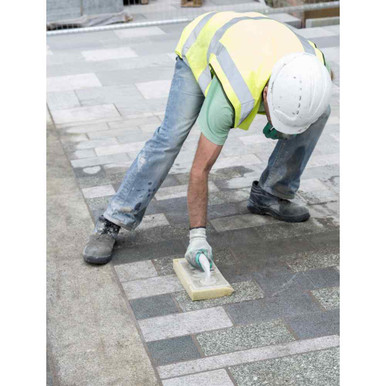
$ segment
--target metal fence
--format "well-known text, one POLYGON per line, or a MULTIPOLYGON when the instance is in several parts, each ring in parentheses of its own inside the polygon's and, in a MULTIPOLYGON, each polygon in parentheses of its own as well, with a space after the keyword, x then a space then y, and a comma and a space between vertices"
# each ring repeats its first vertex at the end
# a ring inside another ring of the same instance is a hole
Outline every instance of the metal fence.
MULTIPOLYGON (((201 14, 212 10, 223 11, 229 10, 241 12, 254 11, 266 14, 286 14, 297 18, 300 24, 295 27, 304 27, 307 19, 310 19, 339 16, 339 1, 327 0, 210 0, 202 0, 202 6, 196 7, 181 7, 181 0, 141 0, 148 1, 148 4, 135 4, 124 6, 122 12, 110 15, 110 21, 113 24, 88 26, 87 22, 83 28, 79 28, 80 24, 59 23, 53 30, 47 31, 47 35, 67 34, 74 33, 141 27, 189 22, 201 14), (120 19, 124 18, 125 22, 120 19)), ((100 15, 95 18, 96 20, 105 18, 107 21, 106 15, 100 15)), ((84 20, 89 17, 93 15, 83 15, 84 20)))

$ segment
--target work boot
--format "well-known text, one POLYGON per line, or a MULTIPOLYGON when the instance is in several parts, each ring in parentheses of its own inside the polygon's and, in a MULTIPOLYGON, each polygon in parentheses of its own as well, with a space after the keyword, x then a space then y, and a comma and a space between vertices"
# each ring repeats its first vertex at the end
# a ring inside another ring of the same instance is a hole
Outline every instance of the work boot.
POLYGON ((258 181, 254 181, 252 185, 250 196, 247 207, 251 213, 265 215, 267 214, 279 220, 287 222, 302 222, 308 220, 310 216, 308 209, 302 206, 296 204, 288 200, 279 198, 265 191, 258 185, 258 181))
POLYGON ((96 225, 94 233, 90 235, 89 240, 83 251, 83 256, 84 260, 88 263, 95 264, 106 264, 111 260, 112 256, 112 251, 121 226, 116 225, 103 217, 104 216, 100 216, 96 225))

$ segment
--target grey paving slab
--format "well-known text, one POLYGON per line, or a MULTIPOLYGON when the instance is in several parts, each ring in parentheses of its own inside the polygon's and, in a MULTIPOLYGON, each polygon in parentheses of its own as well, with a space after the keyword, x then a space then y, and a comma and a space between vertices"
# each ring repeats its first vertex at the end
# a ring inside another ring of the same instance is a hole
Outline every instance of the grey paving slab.
POLYGON ((141 223, 138 227, 138 231, 147 230, 151 228, 154 228, 164 226, 168 226, 169 224, 168 220, 167 219, 163 213, 156 213, 158 214, 153 214, 144 216, 141 223))
POLYGON ((290 317, 285 317, 285 321, 287 324, 300 340, 329 335, 339 335, 339 310, 335 309, 333 310, 321 311, 290 317))
POLYGON ((69 75, 63 76, 51 77, 47 78, 47 92, 56 92, 71 91, 84 88, 97 87, 103 86, 97 77, 94 73, 85 73, 83 74, 69 75))
POLYGON ((231 321, 222 307, 217 307, 208 309, 168 315, 139 321, 139 325, 141 329, 144 338, 146 342, 165 339, 208 331, 224 328, 232 326, 232 322, 231 321))
POLYGON ((339 287, 331 287, 327 288, 323 288, 316 290, 311 291, 313 296, 316 298, 324 309, 329 310, 339 308, 340 296, 340 294, 339 287))
POLYGON ((136 83, 136 86, 145 99, 150 99, 166 97, 168 96, 171 84, 171 80, 155 80, 157 81, 144 82, 136 83))
POLYGON ((130 301, 130 304, 137 320, 145 319, 160 316, 162 316, 174 313, 178 313, 179 311, 172 297, 168 294, 136 299, 130 301))
MULTIPOLYGON (((76 159, 86 158, 95 157, 96 155, 94 149, 86 149, 84 150, 77 150, 74 152, 69 154, 69 157, 71 160, 76 159)), ((91 173, 89 174, 94 174, 91 170, 91 173)), ((99 168, 98 171, 100 170, 99 168)))
POLYGON ((85 158, 76 160, 72 160, 71 163, 74 168, 95 166, 98 165, 104 165, 112 163, 117 163, 129 161, 129 157, 125 154, 111 154, 113 155, 109 155, 97 157, 85 158))
POLYGON ((76 95, 83 106, 93 105, 110 104, 114 104, 118 106, 124 106, 132 103, 142 99, 142 95, 138 91, 134 85, 126 85, 122 86, 118 85, 116 86, 109 86, 89 88, 82 89, 76 91, 76 95))
POLYGON ((233 287, 235 291, 232 295, 219 298, 206 300, 196 301, 192 302, 190 298, 185 291, 180 292, 175 294, 175 298, 182 310, 186 312, 196 310, 219 306, 221 305, 237 303, 252 300, 259 299, 264 296, 263 292, 257 283, 250 281, 243 281, 245 282, 232 283, 232 287, 233 287))
POLYGON ((95 148, 95 151, 98 156, 102 156, 112 154, 128 153, 132 153, 137 154, 143 147, 145 143, 144 141, 139 141, 141 142, 131 142, 133 143, 115 145, 98 147, 95 148))
POLYGON ((78 99, 73 89, 68 91, 54 92, 47 92, 47 104, 52 112, 54 110, 67 109, 81 106, 78 99))
POLYGON ((312 269, 331 267, 339 265, 339 254, 335 253, 329 253, 309 252, 300 254, 298 258, 288 263, 291 269, 296 272, 305 271, 312 269))
POLYGON ((274 222, 273 218, 266 216, 258 216, 251 214, 246 214, 242 215, 239 215, 227 217, 223 217, 211 220, 210 221, 211 223, 218 232, 228 231, 237 229, 252 228, 250 227, 262 226, 274 222))
POLYGON ((299 29, 296 31, 298 35, 300 35, 308 39, 311 39, 317 37, 322 37, 338 35, 338 33, 334 32, 322 27, 316 27, 312 28, 307 28, 299 29))
POLYGON ((117 274, 119 279, 121 282, 134 280, 147 278, 157 276, 157 272, 154 266, 151 261, 141 261, 127 264, 115 265, 114 268, 117 274))
POLYGON ((304 275, 309 279, 315 289, 326 287, 338 287, 340 278, 339 273, 335 268, 337 267, 326 267, 328 268, 315 269, 304 271, 304 275))
POLYGON ((170 275, 174 273, 173 264, 173 259, 180 258, 182 257, 179 255, 171 255, 173 256, 168 256, 161 258, 156 258, 152 260, 153 263, 158 273, 158 275, 162 276, 166 275, 170 275))
POLYGON ((316 312, 320 310, 317 305, 307 293, 303 293, 299 294, 291 294, 285 295, 281 294, 277 296, 246 302, 232 304, 225 306, 228 314, 235 324, 250 324, 275 319, 286 316, 291 316, 302 315, 307 313, 316 312))
POLYGON ((203 352, 206 356, 222 354, 232 352, 254 348, 272 345, 290 342, 295 340, 284 324, 281 320, 274 320, 272 321, 264 322, 246 326, 239 326, 217 331, 203 333, 196 336, 203 352))
POLYGON ((151 27, 135 28, 129 29, 125 29, 114 31, 114 32, 118 38, 122 39, 126 39, 136 41, 136 39, 146 37, 152 36, 163 35, 162 36, 166 34, 161 28, 157 26, 156 26, 151 27))
POLYGON ((328 47, 336 47, 340 45, 340 40, 339 36, 329 36, 325 37, 318 37, 312 38, 312 40, 317 46, 323 50, 323 48, 328 47))
POLYGON ((127 47, 122 47, 106 49, 91 50, 81 51, 82 55, 86 61, 97 61, 114 60, 126 58, 131 58, 137 56, 137 55, 131 48, 126 46, 127 47))
POLYGON ((106 105, 85 106, 77 107, 69 109, 58 110, 52 111, 52 115, 55 123, 60 124, 72 123, 99 120, 110 120, 116 118, 120 118, 120 115, 116 108, 113 104, 104 104, 106 105))
POLYGON ((169 276, 155 277, 138 280, 126 282, 122 283, 123 288, 129 300, 134 299, 152 296, 169 293, 177 292, 182 290, 183 288, 178 279, 175 275, 167 275, 169 276))
POLYGON ((104 186, 99 186, 86 188, 82 189, 83 194, 85 198, 92 198, 110 196, 115 194, 115 191, 112 185, 102 185, 104 186))
POLYGON ((291 356, 278 359, 273 359, 261 362, 233 367, 229 370, 239 386, 244 386, 270 385, 275 386, 283 385, 310 386, 337 386, 340 384, 339 379, 339 348, 331 348, 331 349, 291 356))
POLYGON ((82 124, 78 126, 75 126, 71 125, 70 127, 66 129, 62 127, 62 129, 64 129, 66 133, 71 134, 80 134, 98 131, 107 130, 108 128, 107 123, 103 122, 99 122, 101 123, 96 123, 82 124))
POLYGON ((162 382, 163 386, 200 386, 204 385, 209 386, 232 386, 233 383, 226 371, 223 369, 203 373, 185 376, 183 377, 165 380, 162 382))
POLYGON ((200 354, 195 344, 190 336, 183 336, 174 338, 151 342, 148 343, 147 346, 154 363, 158 366, 173 363, 200 358, 200 354))
POLYGON ((218 355, 184 362, 170 365, 160 366, 157 369, 161 379, 171 378, 195 373, 235 366, 242 364, 264 361, 275 358, 285 357, 293 355, 336 347, 339 345, 339 337, 335 335, 299 341, 290 342, 282 344, 240 351, 232 353, 218 355))

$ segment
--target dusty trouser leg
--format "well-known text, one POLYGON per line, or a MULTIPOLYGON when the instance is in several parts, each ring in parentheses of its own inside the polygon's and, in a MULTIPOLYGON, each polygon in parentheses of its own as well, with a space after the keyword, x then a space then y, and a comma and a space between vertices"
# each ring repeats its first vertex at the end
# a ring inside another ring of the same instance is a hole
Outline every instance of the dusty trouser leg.
POLYGON ((204 100, 204 96, 190 69, 181 59, 177 58, 175 70, 170 91, 164 119, 161 125, 155 132, 152 138, 148 140, 127 172, 119 189, 110 202, 104 214, 105 218, 114 223, 127 229, 134 229, 139 225, 149 203, 166 177, 185 140, 196 120, 204 100))
POLYGON ((287 140, 279 140, 274 150, 269 159, 268 165, 262 174, 258 185, 265 191, 277 197, 284 199, 293 199, 299 187, 300 183, 300 178, 307 164, 318 141, 327 121, 331 111, 329 106, 323 115, 303 133, 287 140))

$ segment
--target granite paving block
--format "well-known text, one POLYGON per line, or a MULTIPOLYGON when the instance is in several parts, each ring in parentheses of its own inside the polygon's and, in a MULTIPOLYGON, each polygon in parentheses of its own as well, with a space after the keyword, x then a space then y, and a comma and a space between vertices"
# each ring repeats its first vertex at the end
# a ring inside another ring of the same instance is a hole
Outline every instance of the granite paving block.
POLYGON ((115 191, 112 185, 103 185, 101 186, 91 187, 87 188, 83 188, 82 191, 85 198, 92 198, 110 196, 115 194, 115 191))
MULTIPOLYGON (((155 196, 155 197, 158 201, 171 199, 185 197, 187 196, 187 193, 188 185, 181 185, 177 186, 174 186, 159 188, 155 196)), ((208 191, 211 192, 216 192, 219 190, 218 189, 214 183, 209 181, 208 184, 208 191)))
POLYGON ((131 306, 137 320, 145 319, 160 316, 166 315, 179 312, 179 310, 176 305, 172 297, 168 293, 163 295, 154 296, 143 298, 135 299, 130 301, 131 306))
POLYGON ((97 76, 93 73, 83 73, 85 74, 68 75, 64 76, 48 77, 47 80, 47 92, 57 92, 70 91, 78 89, 94 87, 100 87, 102 86, 97 76))
POLYGON ((326 288, 323 288, 316 290, 311 291, 313 296, 318 300, 322 307, 326 310, 330 310, 334 309, 339 308, 340 296, 340 292, 339 287, 330 287, 326 288))
POLYGON ((141 93, 145 99, 150 99, 166 97, 168 96, 171 84, 171 80, 155 80, 155 81, 135 83, 137 84, 135 84, 138 89, 141 93))
POLYGON ((266 297, 272 297, 291 294, 298 295, 307 290, 315 288, 310 279, 302 272, 293 272, 287 267, 283 266, 279 266, 279 268, 267 268, 254 273, 253 276, 260 285, 263 290, 266 297))
POLYGON ((237 303, 251 300, 263 298, 264 294, 258 284, 252 281, 246 281, 242 282, 234 283, 231 284, 235 291, 232 295, 228 296, 224 296, 220 298, 197 301, 192 302, 190 298, 185 291, 180 292, 175 294, 175 298, 182 310, 186 312, 196 310, 219 306, 221 305, 237 303))
POLYGON ((228 180, 219 180, 215 182, 217 186, 221 189, 232 189, 247 188, 252 186, 252 182, 256 179, 258 179, 259 173, 256 172, 256 178, 250 177, 251 176, 244 177, 246 176, 240 177, 232 178, 228 180))
POLYGON ((124 120, 109 122, 108 124, 111 129, 116 129, 127 128, 132 129, 138 127, 142 127, 145 125, 153 125, 154 130, 160 125, 161 121, 160 119, 152 114, 142 114, 134 116, 126 116, 124 120))
POLYGON ((250 195, 250 188, 242 188, 244 189, 239 189, 224 191, 213 192, 209 194, 208 201, 208 205, 217 205, 229 203, 239 203, 243 201, 247 201, 250 195))
POLYGON ((285 317, 285 321, 287 324, 299 339, 306 339, 323 336, 339 334, 339 309, 333 309, 335 310, 320 311, 311 313, 307 313, 290 317, 285 317))
POLYGON ((306 271, 311 269, 324 268, 331 267, 339 265, 339 253, 325 253, 322 251, 310 251, 308 252, 299 254, 297 258, 287 263, 294 272, 306 271))
POLYGON ((143 336, 146 342, 199 333, 201 332, 214 330, 233 326, 231 321, 222 307, 217 307, 208 309, 189 312, 185 313, 173 314, 139 321, 139 325, 142 331, 143 336))
POLYGON ((133 39, 134 41, 139 38, 145 38, 150 36, 165 35, 165 32, 160 28, 156 26, 152 27, 147 27, 137 28, 125 29, 114 31, 115 34, 121 39, 133 39))
POLYGON ((307 167, 312 167, 325 166, 333 164, 339 164, 340 158, 339 154, 329 154, 325 155, 312 155, 307 165, 307 167))
POLYGON ((119 163, 129 161, 129 157, 125 154, 116 154, 112 155, 109 155, 97 157, 86 158, 74 160, 71 161, 71 165, 75 168, 82 167, 82 168, 87 167, 99 165, 103 165, 115 163, 119 163))
POLYGON ((96 154, 99 156, 107 155, 112 154, 127 153, 131 152, 138 153, 143 147, 145 143, 146 142, 142 141, 140 142, 136 142, 125 144, 113 145, 109 146, 97 147, 95 149, 96 154))
POLYGON ((335 267, 326 267, 328 268, 315 269, 304 271, 303 274, 309 279, 312 284, 313 288, 311 289, 317 289, 325 287, 338 287, 340 278, 339 277, 339 272, 336 271, 335 267))
POLYGON ((95 139, 82 141, 77 143, 76 146, 77 149, 89 149, 101 146, 107 146, 114 145, 118 144, 116 138, 104 138, 100 139, 95 139))
POLYGON ((322 49, 328 47, 335 47, 340 46, 340 37, 338 36, 329 36, 325 37, 316 37, 311 40, 316 44, 317 48, 318 47, 322 49))
POLYGON ((157 276, 157 272, 154 266, 150 260, 145 261, 141 261, 127 264, 116 265, 114 267, 120 281, 122 282, 129 281, 157 276))
POLYGON ((271 223, 275 221, 271 217, 267 216, 259 216, 252 214, 242 214, 244 215, 239 215, 227 217, 223 217, 215 219, 210 220, 211 223, 216 230, 216 231, 220 232, 254 227, 266 225, 271 223))
POLYGON ((178 279, 175 275, 167 275, 169 276, 155 277, 125 282, 122 284, 125 292, 129 300, 170 293, 177 292, 183 290, 183 288, 178 279))
POLYGON ((338 34, 321 27, 315 27, 313 28, 306 28, 298 29, 296 32, 297 34, 302 36, 306 38, 307 39, 312 40, 312 38, 318 37, 333 36, 338 34))
POLYGON ((186 376, 172 379, 165 380, 162 382, 163 386, 203 386, 201 385, 210 386, 233 386, 233 383, 226 371, 223 369, 219 369, 221 370, 217 370, 196 374, 186 376))
POLYGON ((275 385, 312 386, 339 386, 339 348, 332 348, 324 350, 269 360, 233 367, 229 370, 239 386, 275 385))
POLYGON ((299 294, 283 294, 273 297, 269 297, 262 299, 239 303, 229 305, 225 306, 228 314, 235 324, 248 324, 275 319, 285 316, 294 316, 306 313, 315 312, 319 311, 319 308, 312 299, 309 294, 305 293, 299 294))
POLYGON ((143 217, 141 224, 139 225, 137 229, 138 231, 147 230, 151 228, 164 226, 168 226, 169 224, 168 220, 167 219, 163 213, 159 213, 157 214, 147 215, 143 217))
MULTIPOLYGON (((96 132, 88 133, 88 137, 93 140, 100 139, 107 139, 113 137, 118 137, 128 135, 136 136, 136 142, 141 139, 138 139, 138 131, 126 128, 121 128, 123 129, 110 129, 96 132)), ((120 141, 115 140, 120 143, 122 141, 120 141)))
POLYGON ((324 337, 311 339, 300 341, 295 341, 287 343, 240 351, 232 353, 224 354, 168 365, 158 367, 157 369, 161 379, 176 377, 185 375, 233 366, 261 361, 265 361, 268 359, 283 357, 335 347, 339 345, 339 336, 326 336, 324 337))
MULTIPOLYGON (((70 157, 70 159, 77 159, 94 157, 96 156, 95 151, 92 149, 86 149, 84 150, 77 150, 73 153, 69 155, 70 157)), ((93 174, 95 173, 90 173, 93 174)))
POLYGON ((77 107, 81 106, 80 105, 79 101, 74 91, 70 90, 69 91, 55 92, 47 92, 47 104, 50 110, 50 111, 63 109, 67 109, 77 107))
POLYGON ((299 189, 304 192, 308 192, 319 191, 328 190, 328 188, 320 179, 316 178, 311 178, 309 179, 302 179, 300 185, 299 189))
POLYGON ((124 106, 131 103, 135 102, 139 99, 143 98, 134 85, 125 85, 121 86, 117 85, 118 86, 108 86, 96 88, 89 88, 80 90, 76 90, 77 97, 83 106, 92 105, 110 104, 111 102, 117 106, 124 106))
POLYGON ((105 197, 101 197, 86 199, 87 204, 90 209, 90 210, 95 211, 105 210, 111 198, 111 196, 103 196, 105 197))
POLYGON ((254 348, 272 345, 290 342, 294 340, 294 338, 288 330, 282 321, 278 319, 266 322, 259 323, 246 326, 239 326, 217 331, 209 332, 198 334, 196 338, 200 345, 203 352, 206 356, 222 354, 232 352, 254 348))
POLYGON ((96 120, 110 120, 116 118, 120 118, 120 115, 116 108, 113 104, 106 104, 104 105, 92 106, 76 107, 71 109, 67 109, 57 110, 51 111, 53 119, 55 123, 62 124, 77 122, 89 121, 96 120))
POLYGON ((136 57, 137 55, 130 47, 124 46, 126 47, 120 47, 107 49, 89 50, 80 52, 86 61, 103 61, 110 60, 136 57))
POLYGON ((70 128, 66 129, 65 130, 66 133, 75 134, 79 134, 92 132, 99 131, 107 130, 108 128, 107 124, 104 122, 99 122, 101 123, 96 123, 84 124, 77 126, 71 126, 70 128))
POLYGON ((162 365, 200 358, 200 354, 195 344, 190 336, 183 336, 174 338, 150 342, 147 344, 149 352, 153 361, 156 366, 162 365))
POLYGON ((238 156, 222 157, 217 160, 213 167, 214 170, 235 166, 242 165, 244 166, 249 165, 259 164, 262 162, 256 155, 252 154, 244 154, 246 155, 238 156))
POLYGON ((309 192, 305 192, 299 191, 298 194, 308 205, 312 205, 330 202, 339 200, 339 194, 329 189, 326 189, 317 191, 309 192))
POLYGON ((181 255, 171 255, 173 256, 168 256, 161 258, 156 258, 152 260, 155 267, 157 271, 159 276, 162 276, 174 274, 173 263, 173 259, 181 258, 181 255))

